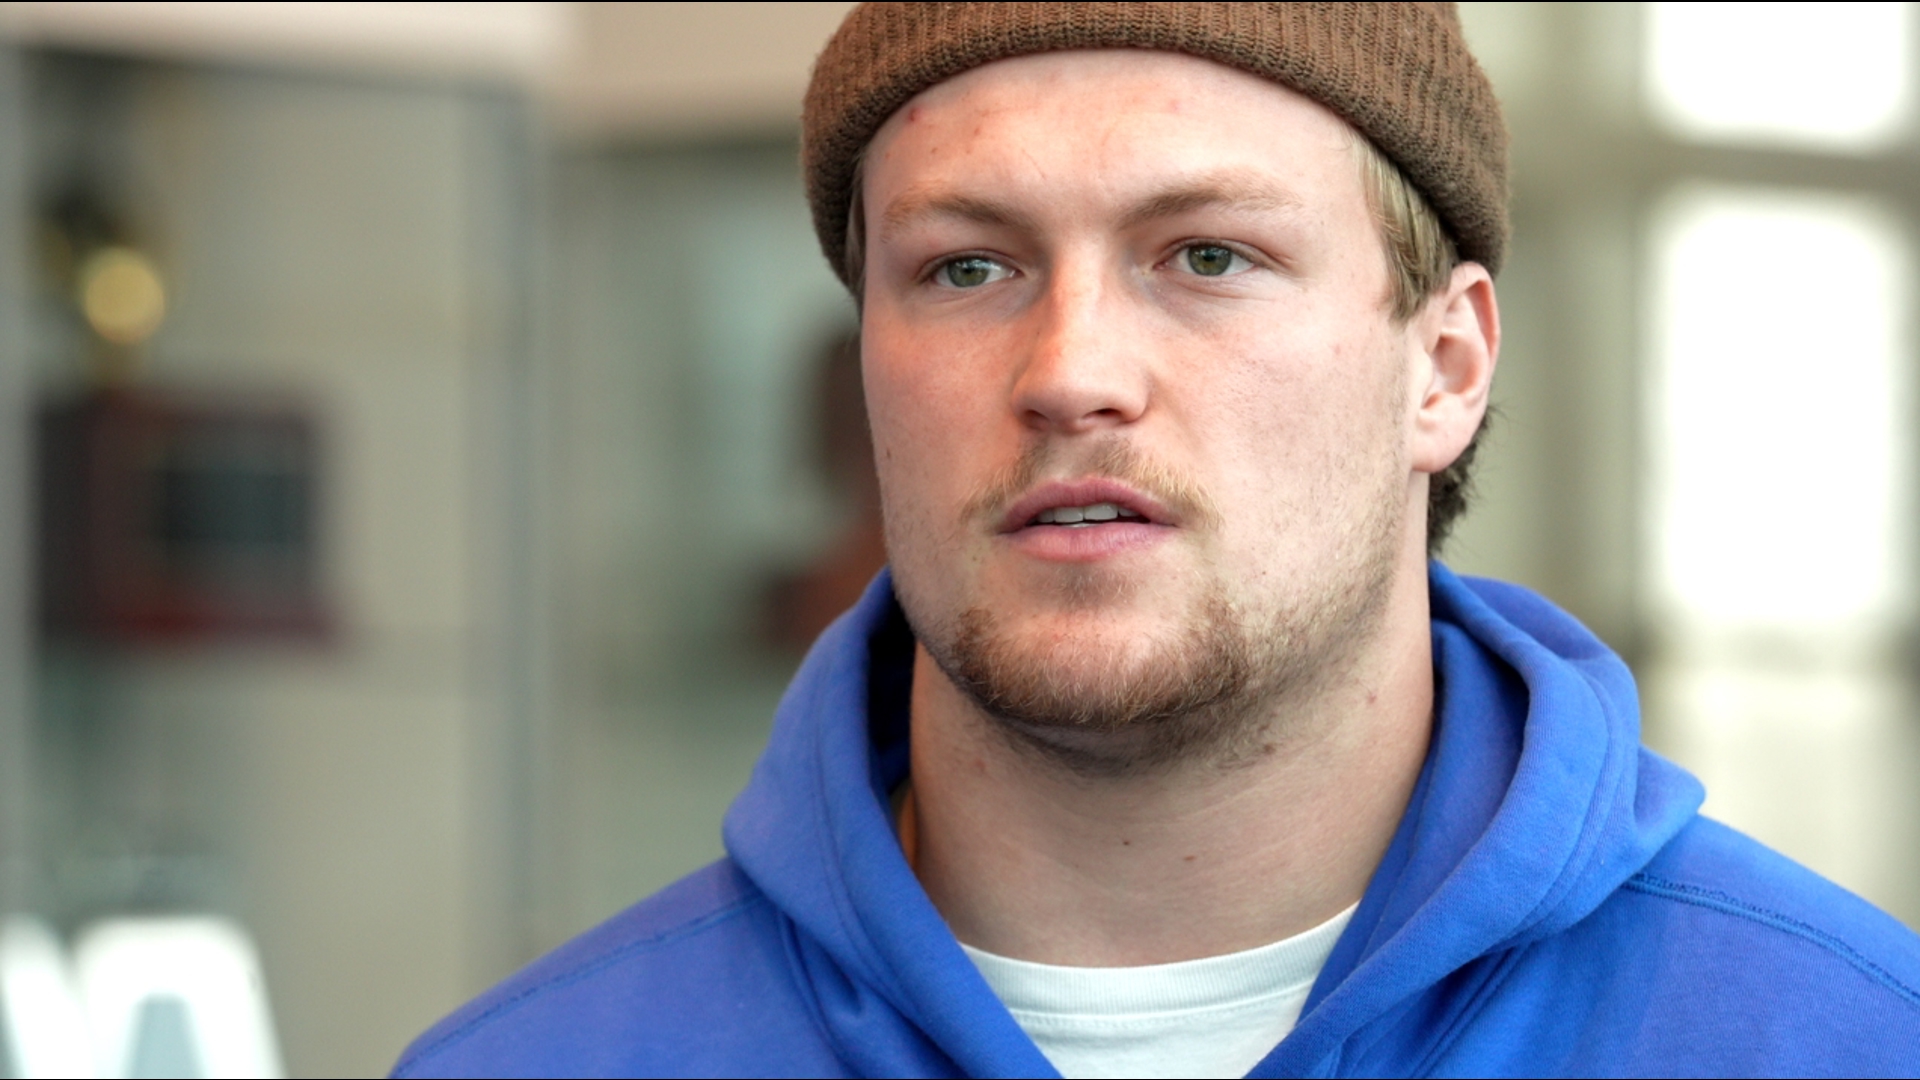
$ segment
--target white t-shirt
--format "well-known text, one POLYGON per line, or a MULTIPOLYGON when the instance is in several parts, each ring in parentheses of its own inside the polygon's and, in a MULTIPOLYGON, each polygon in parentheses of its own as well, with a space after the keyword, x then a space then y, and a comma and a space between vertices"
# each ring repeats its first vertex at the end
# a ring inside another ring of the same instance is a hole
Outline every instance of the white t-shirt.
POLYGON ((1321 925, 1281 941, 1237 953, 1169 964, 1114 968, 1071 967, 1019 961, 961 945, 1013 1016, 1065 1078, 1241 1078, 1291 1031, 1322 967, 1354 911, 1351 907, 1321 925))

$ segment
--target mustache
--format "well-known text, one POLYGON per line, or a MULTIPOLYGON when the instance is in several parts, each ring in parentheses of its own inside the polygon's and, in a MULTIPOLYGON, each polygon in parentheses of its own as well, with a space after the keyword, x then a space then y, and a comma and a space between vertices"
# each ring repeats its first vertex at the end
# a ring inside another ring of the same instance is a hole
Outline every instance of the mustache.
POLYGON ((1114 437, 1093 444, 1069 446, 1051 438, 1030 444, 1016 461, 990 477, 966 504, 963 520, 998 522, 1009 506, 1050 474, 1062 479, 1103 478, 1125 484, 1154 499, 1171 511, 1184 528, 1210 528, 1222 520, 1217 506, 1198 483, 1175 468, 1151 458, 1126 439, 1114 437))

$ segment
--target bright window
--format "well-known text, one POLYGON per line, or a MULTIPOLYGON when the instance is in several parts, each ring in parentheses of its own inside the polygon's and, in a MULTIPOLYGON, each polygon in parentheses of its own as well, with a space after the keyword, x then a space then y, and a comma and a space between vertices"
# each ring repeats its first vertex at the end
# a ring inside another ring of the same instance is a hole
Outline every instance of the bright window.
POLYGON ((1654 3, 1650 7, 1646 86, 1653 115, 1681 136, 1699 140, 1755 142, 1833 150, 1862 150, 1880 146, 1901 133, 1909 112, 1910 5, 1903 3, 1654 3))
POLYGON ((1669 198, 1654 221, 1653 375, 1650 383, 1654 610, 1684 630, 1760 628, 1802 636, 1888 627, 1903 614, 1905 533, 1904 345, 1900 314, 1909 288, 1900 231, 1879 205, 1848 195, 1688 185, 1669 198))

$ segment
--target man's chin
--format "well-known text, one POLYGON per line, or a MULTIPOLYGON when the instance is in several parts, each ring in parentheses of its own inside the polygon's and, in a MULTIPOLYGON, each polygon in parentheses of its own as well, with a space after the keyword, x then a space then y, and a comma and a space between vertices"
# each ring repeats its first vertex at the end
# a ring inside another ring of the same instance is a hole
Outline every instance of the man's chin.
POLYGON ((1077 611, 998 615, 982 607, 963 612, 947 634, 924 644, 950 680, 1011 735, 1083 771, 1131 771, 1190 751, 1198 735, 1239 714, 1259 664, 1225 602, 1199 604, 1181 625, 1156 624, 1125 616, 1101 618, 1077 611))

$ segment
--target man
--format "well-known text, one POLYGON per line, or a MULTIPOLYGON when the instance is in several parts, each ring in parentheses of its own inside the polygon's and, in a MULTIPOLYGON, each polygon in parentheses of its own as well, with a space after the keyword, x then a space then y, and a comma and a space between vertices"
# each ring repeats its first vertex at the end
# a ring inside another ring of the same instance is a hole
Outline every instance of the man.
POLYGON ((1920 943, 1889 917, 1696 813, 1699 785, 1639 747, 1634 689, 1624 666, 1571 619, 1522 589, 1459 579, 1428 559, 1460 505, 1461 473, 1484 415, 1500 337, 1493 277, 1504 246, 1504 127, 1449 4, 872 4, 854 11, 817 64, 805 114, 807 187, 827 256, 861 302, 864 370, 892 569, 816 645, 782 705, 770 747, 725 826, 729 856, 542 960, 425 1035, 400 1063, 401 1074, 1154 1075, 1909 1073, 1920 1067, 1920 943))

